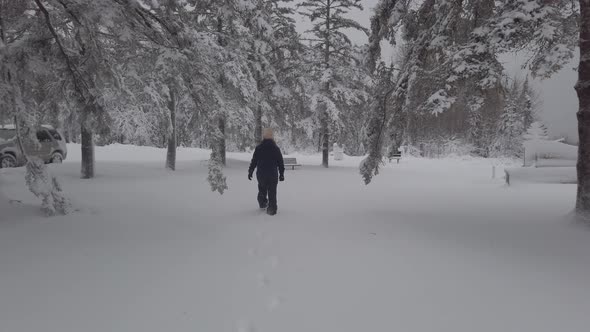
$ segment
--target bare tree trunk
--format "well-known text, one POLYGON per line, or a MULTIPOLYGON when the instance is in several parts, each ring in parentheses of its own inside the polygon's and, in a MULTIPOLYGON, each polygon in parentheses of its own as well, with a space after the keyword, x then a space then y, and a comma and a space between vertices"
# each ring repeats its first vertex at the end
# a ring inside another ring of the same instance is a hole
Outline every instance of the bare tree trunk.
MULTIPOLYGON (((322 134, 322 166, 326 168, 330 167, 329 166, 328 161, 329 163, 329 133, 328 122, 326 118, 324 118, 321 123, 322 131, 321 136, 322 134)), ((326 116, 327 118, 327 113, 326 116)))
POLYGON ((577 114, 578 122, 579 144, 577 169, 578 184, 576 206, 577 215, 590 216, 590 0, 580 0, 581 19, 580 20, 580 63, 578 69, 578 81, 576 85, 576 89, 579 101, 579 110, 577 114))
POLYGON ((166 163, 166 168, 171 170, 175 170, 176 160, 177 137, 176 118, 176 97, 175 92, 173 87, 169 87, 170 95, 168 106, 170 113, 171 131, 168 136, 168 143, 166 163))
POLYGON ((218 145, 221 164, 226 167, 226 149, 225 128, 225 120, 222 116, 219 120, 218 127, 220 131, 221 134, 218 145))
MULTIPOLYGON (((328 169, 329 165, 329 137, 328 114, 328 104, 324 105, 325 109, 323 110, 324 114, 321 124, 322 138, 322 166, 328 169)), ((330 10, 332 5, 331 0, 326 0, 326 4, 327 8, 326 17, 325 52, 325 60, 326 70, 330 68, 330 36, 331 14, 330 10)), ((330 82, 328 81, 325 88, 326 98, 328 98, 330 94, 330 82)))
POLYGON ((81 125, 81 178, 85 179, 89 179, 94 177, 95 166, 93 134, 91 129, 83 122, 81 125))

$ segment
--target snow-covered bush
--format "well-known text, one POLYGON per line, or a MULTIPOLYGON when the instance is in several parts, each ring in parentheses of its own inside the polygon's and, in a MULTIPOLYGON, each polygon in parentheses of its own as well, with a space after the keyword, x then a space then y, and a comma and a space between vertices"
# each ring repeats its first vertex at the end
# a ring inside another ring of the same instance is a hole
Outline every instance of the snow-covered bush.
POLYGON ((409 145, 404 147, 405 154, 418 157, 437 158, 441 158, 453 156, 472 156, 477 155, 475 145, 468 143, 461 139, 453 137, 449 138, 440 137, 435 139, 421 141, 414 145, 409 145))
POLYGON ((207 180, 210 185, 212 191, 216 191, 223 194, 228 188, 225 175, 223 173, 223 164, 220 156, 218 152, 214 149, 213 149, 208 165, 208 175, 207 180))
POLYGON ((71 207, 69 200, 65 196, 59 183, 56 178, 49 173, 45 164, 40 158, 34 157, 29 157, 26 166, 26 172, 25 177, 26 183, 29 189, 34 195, 42 200, 42 208, 48 216, 59 214, 64 215, 70 213, 71 207))

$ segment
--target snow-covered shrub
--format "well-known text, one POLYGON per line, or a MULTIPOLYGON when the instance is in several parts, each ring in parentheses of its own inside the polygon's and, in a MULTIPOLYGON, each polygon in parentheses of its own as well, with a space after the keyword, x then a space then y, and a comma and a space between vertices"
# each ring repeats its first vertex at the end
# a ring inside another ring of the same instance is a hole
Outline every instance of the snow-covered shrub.
POLYGON ((56 178, 49 173, 45 164, 40 158, 34 157, 29 157, 26 166, 26 172, 25 177, 26 183, 29 189, 34 195, 42 200, 42 208, 48 216, 59 214, 64 215, 70 213, 71 207, 69 200, 64 195, 61 187, 56 178))
POLYGON ((226 178, 223 173, 223 164, 220 155, 213 149, 208 165, 208 177, 207 179, 211 187, 211 191, 216 191, 222 194, 228 189, 226 178))
POLYGON ((441 158, 453 156, 472 156, 476 155, 476 148, 473 144, 469 143, 464 140, 453 137, 451 138, 441 138, 420 141, 415 145, 404 146, 404 150, 405 154, 418 157, 435 158, 441 158))

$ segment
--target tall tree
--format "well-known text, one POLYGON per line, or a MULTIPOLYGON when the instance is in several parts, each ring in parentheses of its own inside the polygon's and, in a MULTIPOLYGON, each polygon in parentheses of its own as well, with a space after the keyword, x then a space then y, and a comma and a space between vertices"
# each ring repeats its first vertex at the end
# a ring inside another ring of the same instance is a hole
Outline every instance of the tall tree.
POLYGON ((530 140, 534 141, 535 140, 549 140, 549 137, 547 129, 543 123, 537 121, 532 123, 525 134, 523 136, 524 139, 528 141, 530 140))
POLYGON ((499 157, 503 156, 514 157, 520 157, 522 153, 522 139, 524 132, 524 122, 525 118, 523 114, 524 109, 519 107, 520 85, 518 81, 514 81, 511 88, 507 92, 503 110, 492 147, 492 157, 499 157))
POLYGON ((576 211, 581 215, 588 218, 590 215, 590 0, 579 0, 581 14, 580 19, 579 43, 580 53, 580 62, 578 68, 578 81, 576 85, 576 89, 579 101, 579 110, 577 114, 578 122, 579 146, 577 170, 578 183, 576 205, 576 211))
POLYGON ((302 14, 310 19, 313 25, 309 32, 314 36, 313 46, 321 60, 317 60, 317 78, 322 85, 311 101, 316 111, 319 124, 322 146, 322 166, 329 167, 330 127, 331 122, 338 121, 338 108, 336 104, 337 99, 346 100, 359 98, 357 91, 346 86, 347 77, 343 75, 343 69, 356 63, 352 53, 353 45, 346 33, 347 28, 366 32, 368 30, 352 19, 346 18, 345 15, 354 9, 362 10, 361 0, 306 0, 299 4, 298 8, 303 8, 302 14))
POLYGON ((264 125, 277 125, 277 120, 282 118, 283 114, 288 113, 285 109, 294 93, 294 81, 298 67, 302 65, 300 61, 303 48, 300 42, 298 33, 296 32, 293 8, 285 5, 291 0, 266 0, 257 2, 257 8, 247 20, 254 37, 251 47, 250 64, 256 81, 257 91, 254 108, 255 113, 253 143, 257 144, 261 138, 264 125))

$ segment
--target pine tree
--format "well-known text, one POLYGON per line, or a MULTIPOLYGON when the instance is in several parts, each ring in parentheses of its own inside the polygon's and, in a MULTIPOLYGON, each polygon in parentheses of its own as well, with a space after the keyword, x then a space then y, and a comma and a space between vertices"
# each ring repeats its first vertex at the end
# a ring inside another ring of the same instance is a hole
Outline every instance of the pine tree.
POLYGON ((525 140, 529 141, 534 140, 548 140, 549 138, 548 131, 544 124, 540 122, 536 121, 538 122, 533 122, 529 127, 527 131, 523 136, 525 140))
POLYGON ((536 116, 536 108, 535 101, 536 97, 534 93, 534 90, 530 87, 529 78, 527 77, 524 82, 522 86, 522 91, 520 97, 520 101, 521 105, 520 106, 523 111, 523 125, 525 129, 528 129, 534 121, 536 116))
POLYGON ((507 100, 502 114, 495 141, 492 148, 492 157, 520 157, 522 153, 522 137, 523 133, 522 129, 523 125, 523 120, 518 110, 516 99, 512 96, 507 100))
POLYGON ((540 130, 544 127, 538 122, 533 124, 533 120, 536 116, 536 97, 534 92, 528 83, 528 79, 523 81, 515 78, 511 84, 505 83, 502 85, 507 86, 503 111, 500 116, 494 141, 492 145, 492 156, 507 156, 518 157, 521 153, 522 138, 527 139, 527 129, 534 127, 540 130))
POLYGON ((468 141, 473 144, 478 151, 476 152, 480 155, 484 156, 487 154, 483 151, 484 147, 483 139, 484 141, 483 118, 483 114, 482 114, 484 99, 480 97, 473 97, 467 106, 468 108, 468 116, 467 121, 469 128, 467 135, 468 141))
POLYGON ((254 37, 251 47, 250 65, 256 80, 257 95, 254 100, 255 124, 253 139, 254 144, 258 143, 262 136, 263 122, 270 124, 280 118, 282 113, 289 113, 283 108, 288 108, 295 89, 297 71, 302 64, 300 60, 303 47, 299 41, 299 36, 295 28, 295 21, 292 17, 295 9, 284 5, 291 0, 267 0, 258 2, 256 10, 248 20, 248 25, 252 31, 254 37))
POLYGON ((313 48, 319 60, 315 61, 316 77, 321 85, 312 98, 312 109, 316 114, 320 129, 322 146, 322 166, 329 167, 330 127, 330 123, 339 122, 339 109, 337 105, 337 99, 347 102, 356 102, 360 91, 346 86, 348 77, 342 75, 356 62, 352 54, 352 43, 346 34, 344 29, 354 29, 367 32, 365 28, 355 21, 344 16, 352 9, 363 9, 360 0, 305 0, 297 6, 305 10, 301 13, 310 19, 313 25, 310 31, 314 35, 313 48))

